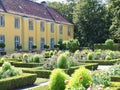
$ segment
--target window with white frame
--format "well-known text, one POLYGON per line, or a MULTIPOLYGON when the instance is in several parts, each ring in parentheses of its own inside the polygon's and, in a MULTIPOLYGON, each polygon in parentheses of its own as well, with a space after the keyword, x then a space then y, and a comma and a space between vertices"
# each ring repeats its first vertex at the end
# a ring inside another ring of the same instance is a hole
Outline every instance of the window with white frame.
POLYGON ((16 18, 15 16, 14 22, 15 28, 20 28, 20 18, 16 18))
POLYGON ((62 25, 59 25, 59 33, 62 34, 63 33, 63 29, 62 31, 63 28, 62 25))
POLYGON ((33 30, 34 26, 33 28, 33 21, 31 20, 29 20, 29 30, 33 30))
POLYGON ((20 37, 19 36, 15 36, 14 41, 14 49, 17 50, 18 50, 17 46, 20 45, 20 37))
POLYGON ((5 19, 4 15, 1 15, 0 13, 0 27, 4 27, 5 25, 5 19))
POLYGON ((33 42, 33 37, 29 37, 29 50, 32 50, 33 42))
POLYGON ((41 22, 40 24, 40 28, 43 33, 45 28, 44 26, 44 22, 41 22))
MULTIPOLYGON (((5 43, 5 39, 4 35, 0 35, 0 43, 5 43)), ((5 50, 3 49, 5 48, 0 48, 1 51, 5 50)))
POLYGON ((51 49, 54 49, 54 38, 51 38, 51 49))
POLYGON ((51 23, 51 32, 54 33, 54 23, 51 23))
POLYGON ((68 26, 68 36, 70 36, 71 32, 70 26, 68 26))
POLYGON ((40 46, 42 51, 43 50, 44 50, 45 41, 44 38, 41 38, 41 42, 40 40, 41 44, 41 46, 40 46))

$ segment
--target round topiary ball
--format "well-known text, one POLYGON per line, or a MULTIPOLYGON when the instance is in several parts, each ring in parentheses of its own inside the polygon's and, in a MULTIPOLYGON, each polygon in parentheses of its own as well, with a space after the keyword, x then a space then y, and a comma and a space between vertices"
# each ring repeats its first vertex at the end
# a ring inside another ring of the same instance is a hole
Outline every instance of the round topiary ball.
POLYGON ((37 63, 38 63, 42 60, 41 59, 40 55, 37 55, 37 54, 33 56, 33 61, 37 63))
POLYGON ((111 60, 112 59, 108 54, 105 58, 105 60, 111 60))
POLYGON ((58 57, 57 62, 57 67, 60 68, 64 69, 68 67, 67 60, 67 58, 65 54, 62 54, 58 57))

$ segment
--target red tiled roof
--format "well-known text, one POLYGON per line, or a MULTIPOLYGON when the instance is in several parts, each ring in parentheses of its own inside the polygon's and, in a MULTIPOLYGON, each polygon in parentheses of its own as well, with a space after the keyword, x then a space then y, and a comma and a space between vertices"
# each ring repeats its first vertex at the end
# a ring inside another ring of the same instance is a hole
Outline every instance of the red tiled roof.
MULTIPOLYGON (((37 3, 27 0, 0 0, 2 1, 4 6, 8 13, 13 13, 22 15, 27 16, 31 16, 37 18, 43 18, 49 20, 53 20, 57 22, 67 23, 68 24, 72 24, 70 23, 57 12, 57 11, 50 7, 45 6, 41 4, 37 3)), ((3 12, 3 9, 1 5, 1 2, 0 5, 0 11, 2 10, 3 12)))

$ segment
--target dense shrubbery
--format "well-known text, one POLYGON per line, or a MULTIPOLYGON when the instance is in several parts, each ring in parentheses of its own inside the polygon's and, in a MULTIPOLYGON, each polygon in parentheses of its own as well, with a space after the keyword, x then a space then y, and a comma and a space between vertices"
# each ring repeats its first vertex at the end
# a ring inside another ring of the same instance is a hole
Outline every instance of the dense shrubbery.
POLYGON ((0 79, 5 78, 6 78, 19 75, 21 74, 21 72, 15 69, 13 65, 12 67, 11 64, 7 62, 5 62, 2 66, 2 70, 0 72, 0 79))
POLYGON ((80 45, 78 40, 76 39, 70 39, 72 40, 68 40, 66 43, 66 47, 69 51, 74 52, 78 49, 79 49, 79 47, 80 45))
POLYGON ((85 90, 85 88, 89 87, 93 82, 92 76, 91 72, 87 69, 86 69, 83 67, 80 68, 73 73, 72 76, 72 77, 69 82, 66 88, 66 90, 68 90, 70 87, 70 90, 74 90, 74 89, 78 90, 80 87, 81 89, 80 90, 85 90))
POLYGON ((120 64, 115 64, 115 65, 109 68, 109 70, 108 70, 110 75, 113 76, 120 76, 120 64))
POLYGON ((94 80, 94 84, 97 85, 110 86, 111 78, 110 74, 108 72, 104 71, 94 71, 92 74, 94 80))
POLYGON ((50 76, 50 82, 49 86, 50 90, 64 90, 65 89, 65 85, 64 81, 70 77, 66 74, 60 69, 56 69, 54 70, 53 70, 51 75, 50 76))
POLYGON ((105 45, 109 46, 113 46, 114 45, 114 41, 112 39, 108 39, 105 41, 105 45))

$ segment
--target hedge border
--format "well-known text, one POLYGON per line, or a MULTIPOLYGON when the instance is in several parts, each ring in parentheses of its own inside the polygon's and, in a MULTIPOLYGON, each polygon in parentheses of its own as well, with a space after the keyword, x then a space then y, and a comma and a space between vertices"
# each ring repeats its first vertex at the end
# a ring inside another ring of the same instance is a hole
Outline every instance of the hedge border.
POLYGON ((25 86, 32 85, 35 81, 37 77, 37 75, 35 74, 27 74, 25 73, 19 76, 16 76, 8 78, 2 79, 0 81, 0 89, 3 90, 12 90, 16 88, 20 88, 25 86))
POLYGON ((98 63, 100 65, 113 65, 118 62, 120 62, 120 59, 115 59, 113 60, 88 60, 82 61, 81 59, 80 63, 81 62, 84 63, 82 62, 87 63, 98 63))
MULTIPOLYGON (((36 68, 32 68, 34 69, 23 69, 23 72, 28 73, 33 73, 37 74, 37 77, 44 78, 49 78, 50 74, 51 74, 52 70, 39 70, 36 68)), ((97 63, 93 63, 91 64, 83 65, 79 66, 75 66, 68 69, 63 69, 67 74, 71 75, 74 71, 75 70, 82 66, 86 67, 88 69, 93 70, 97 69, 98 65, 97 63)))
POLYGON ((120 82, 120 76, 112 76, 111 79, 111 81, 120 82))
POLYGON ((16 67, 24 67, 29 68, 38 67, 44 65, 41 63, 27 63, 15 62, 10 63, 16 67))

